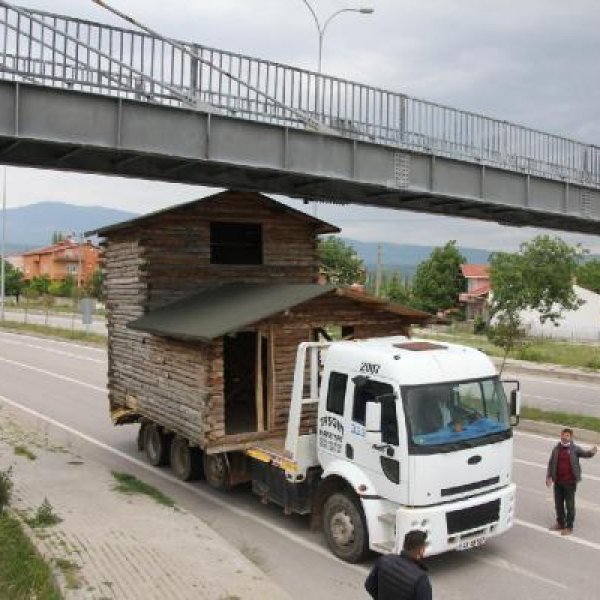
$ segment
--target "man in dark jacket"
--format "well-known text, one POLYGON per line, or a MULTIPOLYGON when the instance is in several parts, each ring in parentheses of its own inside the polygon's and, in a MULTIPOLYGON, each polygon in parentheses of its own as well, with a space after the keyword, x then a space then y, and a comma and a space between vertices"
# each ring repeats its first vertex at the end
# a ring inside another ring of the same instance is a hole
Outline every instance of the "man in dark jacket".
POLYGON ((376 562, 365 583, 365 588, 374 600, 432 600, 432 588, 426 572, 426 568, 420 562, 425 554, 427 533, 419 530, 412 530, 405 535, 403 546, 403 552, 399 555, 393 554, 381 556, 376 562))
POLYGON ((561 433, 561 440, 552 450, 548 465, 546 481, 547 487, 554 485, 554 496, 556 515, 556 522, 550 530, 560 531, 562 536, 572 534, 575 515, 575 495, 577 483, 581 481, 581 473, 580 458, 592 458, 598 450, 596 446, 587 451, 573 443, 573 434, 571 429, 565 428, 561 433))

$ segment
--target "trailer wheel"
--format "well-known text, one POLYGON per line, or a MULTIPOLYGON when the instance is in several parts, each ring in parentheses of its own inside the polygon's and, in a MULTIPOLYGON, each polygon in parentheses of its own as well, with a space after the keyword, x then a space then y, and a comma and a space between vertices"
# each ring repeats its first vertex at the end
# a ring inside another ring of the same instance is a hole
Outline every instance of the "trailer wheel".
POLYGON ((333 553, 342 560, 353 563, 359 562, 365 558, 368 552, 368 534, 363 511, 357 500, 344 491, 333 494, 326 500, 323 511, 323 528, 328 546, 333 553))
POLYGON ((188 441, 184 438, 180 436, 176 436, 171 442, 170 453, 170 465, 173 472, 178 479, 185 481, 197 479, 202 476, 202 470, 201 451, 196 447, 190 447, 188 441))
POLYGON ((203 456, 203 460, 204 474, 207 482, 212 488, 224 491, 230 489, 229 464, 225 453, 217 454, 209 454, 205 452, 203 456))
POLYGON ((145 448, 147 457, 151 465, 158 466, 167 465, 169 461, 170 447, 171 437, 163 433, 158 425, 150 422, 145 430, 144 436, 145 448))

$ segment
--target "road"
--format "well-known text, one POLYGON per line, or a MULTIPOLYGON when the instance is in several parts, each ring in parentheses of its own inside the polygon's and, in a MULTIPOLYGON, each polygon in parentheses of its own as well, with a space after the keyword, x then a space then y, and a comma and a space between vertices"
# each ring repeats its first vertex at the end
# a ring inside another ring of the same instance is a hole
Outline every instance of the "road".
MULTIPOLYGON (((104 350, 67 343, 0 332, 0 406, 2 411, 63 439, 75 451, 84 456, 92 456, 114 470, 125 470, 158 487, 178 503, 204 520, 262 568, 295 598, 359 600, 366 598, 362 585, 371 563, 356 566, 340 562, 328 552, 321 534, 309 532, 307 518, 284 516, 278 507, 261 505, 246 487, 227 495, 219 494, 202 482, 187 484, 174 479, 167 469, 155 469, 147 465, 135 446, 136 426, 113 427, 108 417, 105 385, 107 364, 104 350)), ((507 598, 535 600, 563 600, 566 595, 585 600, 598 599, 596 572, 600 551, 600 458, 584 462, 585 478, 577 493, 578 512, 575 536, 562 538, 546 530, 553 520, 551 492, 544 487, 545 464, 554 440, 518 431, 515 436, 514 477, 518 487, 517 524, 509 533, 478 550, 429 558, 428 564, 437 600, 503 600, 507 598)), ((579 387, 575 392, 567 385, 553 386, 546 392, 556 397, 560 392, 568 401, 584 394, 579 387)), ((592 398, 593 387, 585 391, 592 398)))
MULTIPOLYGON (((104 318, 94 319, 93 323, 86 325, 82 323, 82 318, 80 314, 71 315, 71 314, 62 315, 56 314, 49 314, 47 319, 45 313, 33 312, 29 311, 27 315, 27 324, 47 325, 70 330, 72 329, 83 330, 101 335, 107 335, 106 323, 104 318)), ((13 321, 22 323, 25 322, 25 312, 20 310, 7 310, 5 313, 5 319, 9 321, 13 321)))

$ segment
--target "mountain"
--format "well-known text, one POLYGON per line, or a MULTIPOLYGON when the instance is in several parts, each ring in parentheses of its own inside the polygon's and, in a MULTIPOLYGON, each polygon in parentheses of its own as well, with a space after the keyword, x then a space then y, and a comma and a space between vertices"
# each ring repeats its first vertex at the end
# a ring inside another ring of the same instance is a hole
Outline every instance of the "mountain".
POLYGON ((92 207, 80 206, 58 202, 41 202, 21 207, 6 209, 6 250, 8 254, 51 244, 52 235, 55 231, 73 233, 77 236, 85 231, 136 217, 137 213, 97 206, 92 207))
MULTIPOLYGON (((400 271, 404 276, 411 277, 414 273, 418 264, 429 257, 435 246, 425 246, 410 244, 381 243, 382 257, 382 269, 386 271, 400 271)), ((364 242, 348 239, 343 240, 352 246, 364 262, 368 270, 375 270, 377 264, 378 242, 364 242)), ((457 247, 468 263, 484 264, 488 262, 490 251, 482 249, 463 247, 457 247)))
MULTIPOLYGON (((97 206, 87 207, 58 202, 40 202, 22 207, 7 209, 7 220, 6 227, 7 237, 6 250, 8 254, 51 244, 52 234, 57 231, 78 233, 136 217, 137 213, 97 206)), ((434 247, 409 244, 382 243, 382 266, 385 271, 399 271, 405 276, 412 276, 418 264, 428 258, 434 247)), ((344 241, 352 245, 369 270, 376 270, 378 243, 345 239, 344 241)), ((458 247, 469 263, 487 263, 490 251, 480 249, 458 247)))

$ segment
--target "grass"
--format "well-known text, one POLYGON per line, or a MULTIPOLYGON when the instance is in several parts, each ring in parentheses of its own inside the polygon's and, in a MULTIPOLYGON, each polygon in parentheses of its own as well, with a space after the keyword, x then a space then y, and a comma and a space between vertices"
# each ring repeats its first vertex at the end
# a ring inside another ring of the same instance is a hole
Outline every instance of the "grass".
POLYGON ((46 497, 39 507, 38 507, 34 516, 24 519, 27 524, 33 529, 44 528, 54 526, 63 520, 55 514, 52 506, 46 497))
POLYGON ((56 327, 37 324, 26 324, 14 321, 0 321, 0 328, 6 329, 11 331, 33 333, 53 338, 82 341, 95 345, 102 346, 106 346, 107 342, 107 337, 96 333, 88 333, 82 330, 63 328, 56 327))
POLYGON ((38 457, 30 450, 26 446, 20 445, 18 445, 14 447, 14 454, 18 456, 21 456, 27 458, 32 461, 36 459, 38 457))
MULTIPOLYGON (((596 345, 539 339, 528 339, 525 343, 509 354, 509 358, 541 363, 548 363, 571 367, 576 367, 596 370, 600 369, 600 346, 596 345)), ((503 357, 503 350, 495 346, 484 336, 465 332, 459 329, 446 332, 436 332, 426 331, 418 333, 423 337, 448 341, 477 348, 492 356, 503 357)))
POLYGON ((31 543, 24 533, 18 520, 8 514, 0 514, 0 598, 11 599, 60 600, 61 596, 55 586, 50 569, 46 563, 39 557, 31 543))
POLYGON ((578 414, 567 413, 555 411, 548 411, 536 408, 524 406, 521 411, 521 417, 525 419, 557 424, 561 426, 579 428, 584 429, 600 433, 600 418, 578 414))
POLYGON ((148 496, 160 504, 169 507, 174 507, 175 503, 172 499, 165 495, 161 491, 146 483, 141 481, 134 476, 126 473, 113 471, 112 474, 117 482, 113 489, 121 493, 129 495, 137 495, 139 494, 148 496))
POLYGON ((62 558, 58 558, 53 560, 56 566, 61 572, 65 579, 66 585, 68 589, 76 589, 80 587, 81 583, 79 575, 80 566, 70 560, 62 558))

